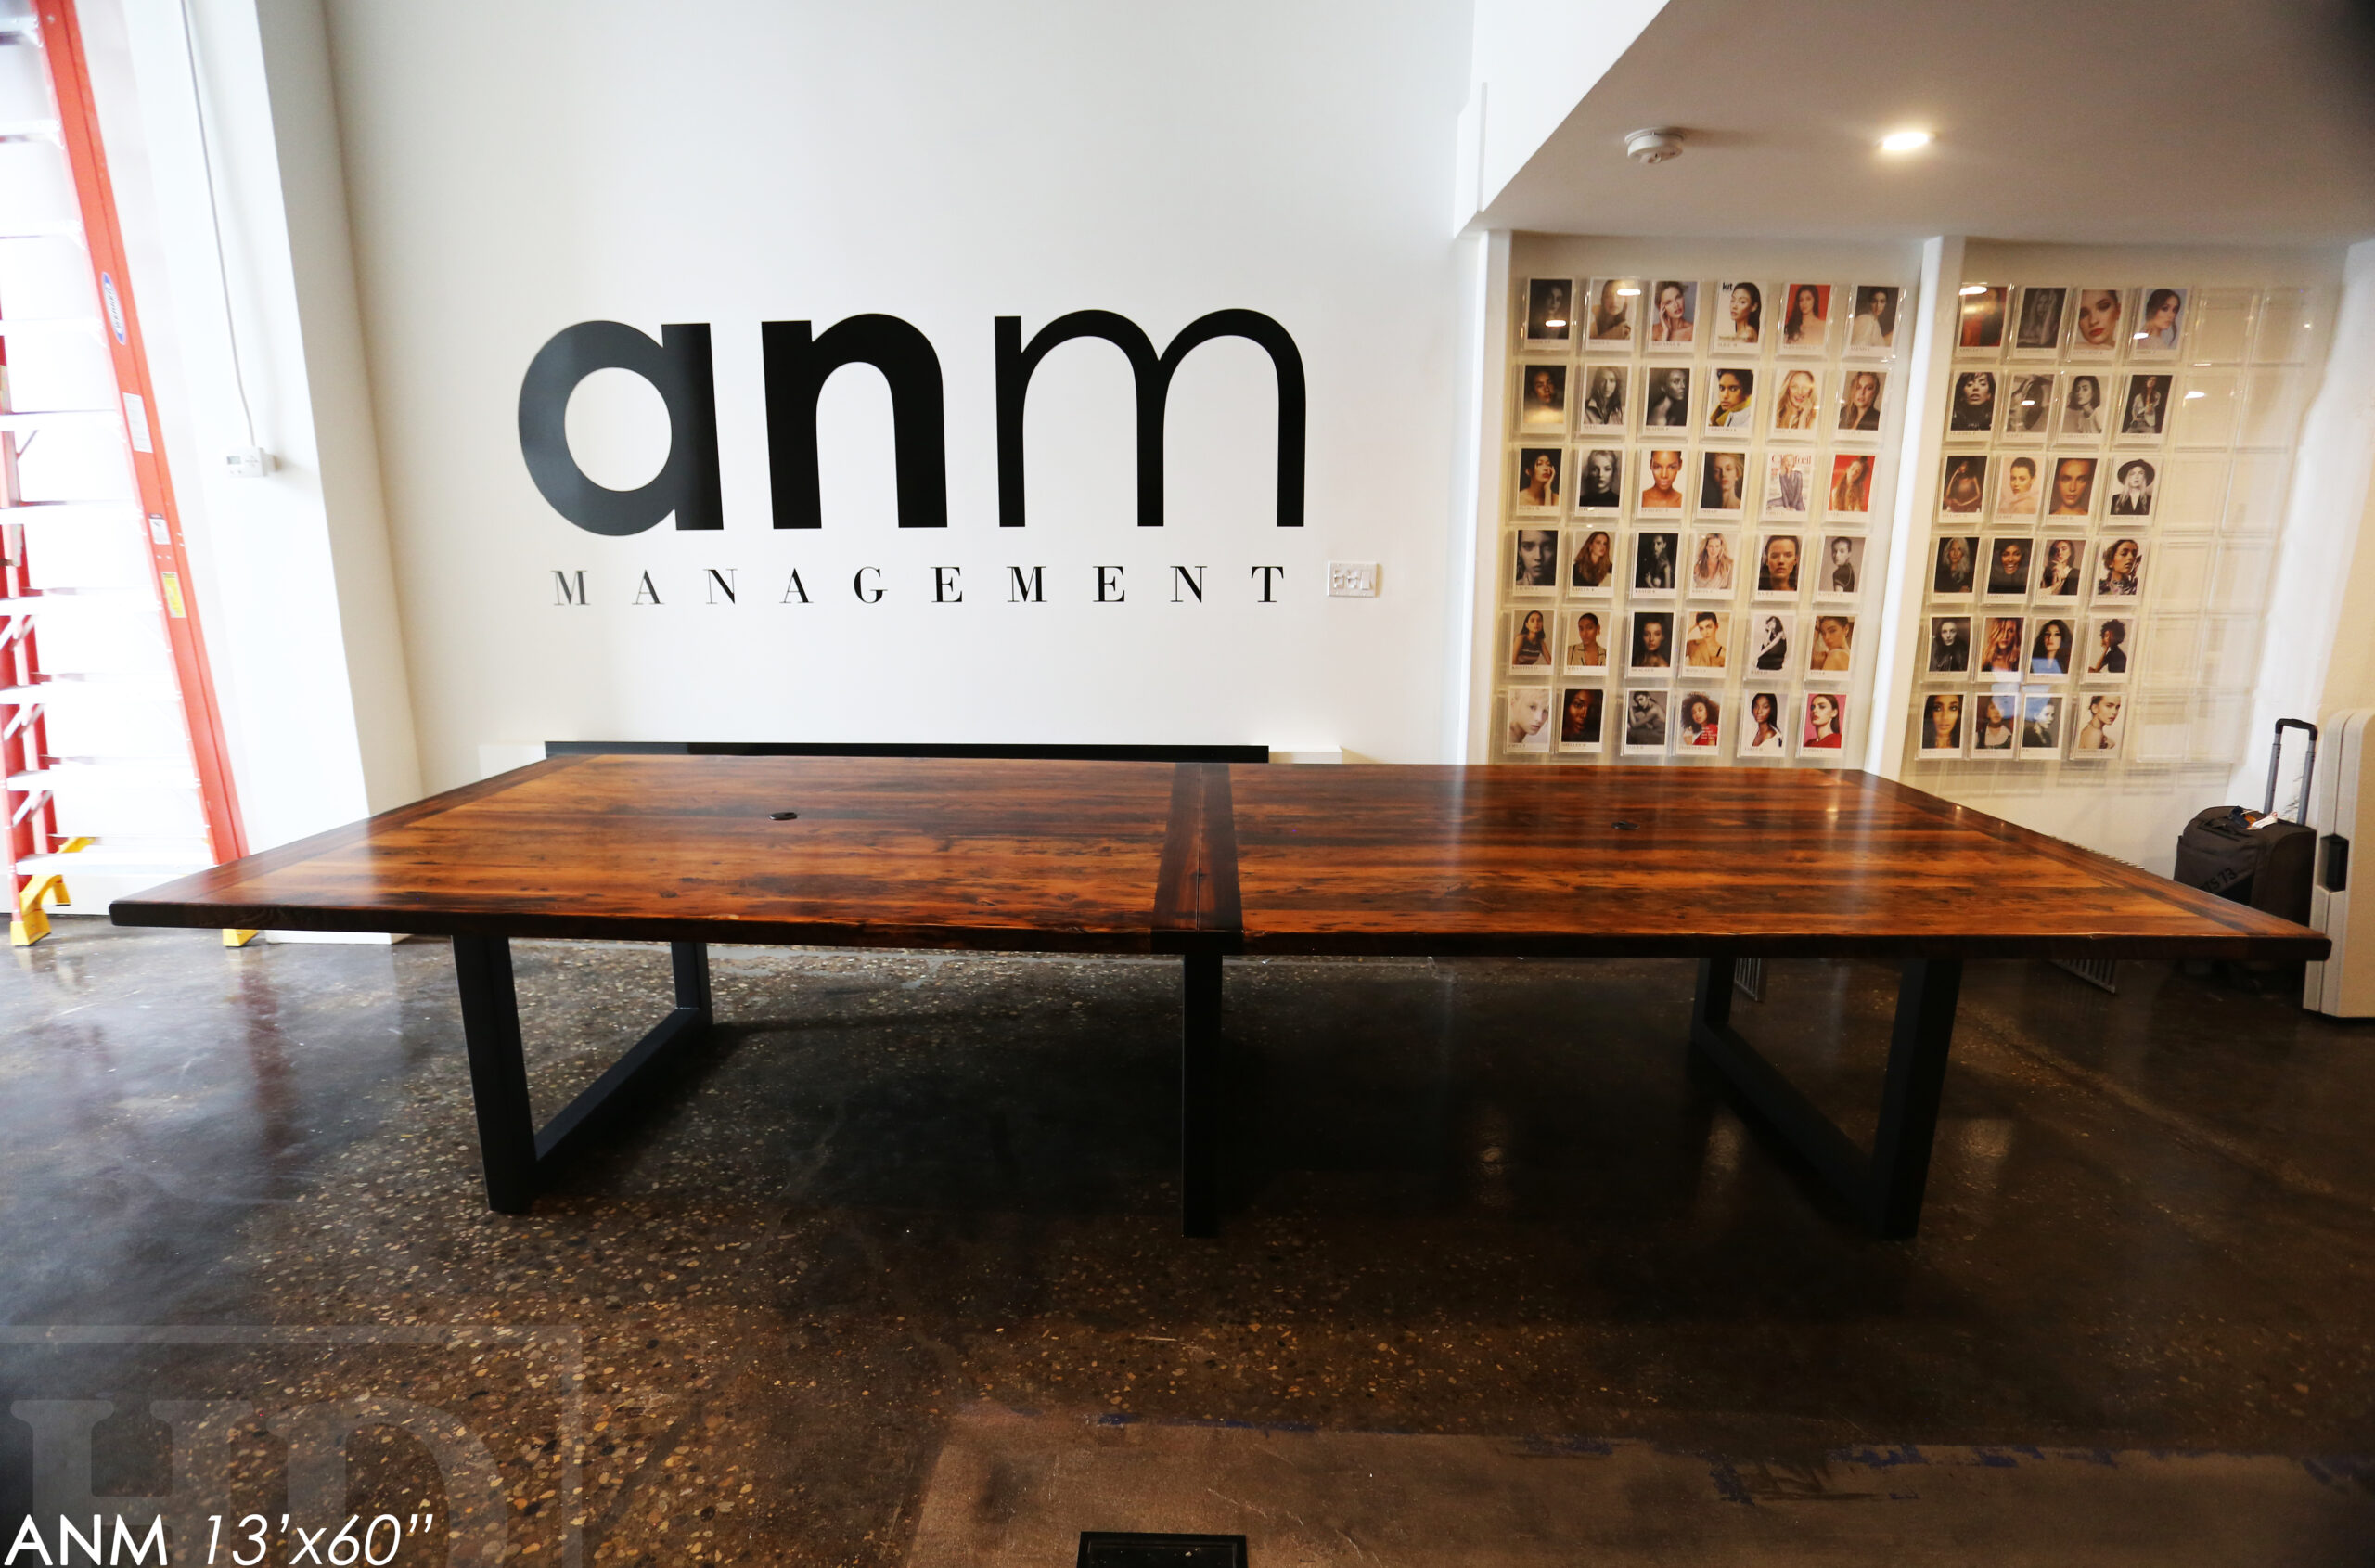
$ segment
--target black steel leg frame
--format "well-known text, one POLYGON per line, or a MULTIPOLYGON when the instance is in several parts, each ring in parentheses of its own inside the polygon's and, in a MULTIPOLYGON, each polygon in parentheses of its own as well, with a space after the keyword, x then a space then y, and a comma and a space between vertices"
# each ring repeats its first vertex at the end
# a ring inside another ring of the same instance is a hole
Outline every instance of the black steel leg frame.
POLYGON ((675 1006, 664 1019, 540 1130, 535 1126, 529 1097, 509 945, 505 937, 456 936, 453 944, 489 1205, 501 1214, 525 1214, 549 1172, 582 1148, 627 1099, 622 1092, 673 1049, 702 1038, 713 1020, 706 943, 672 942, 675 1006))
POLYGON ((1222 1091, 1220 1026, 1222 1005, 1221 957, 1216 953, 1195 953, 1185 956, 1181 1086, 1180 1185, 1182 1235, 1192 1238, 1214 1238, 1219 1232, 1222 1091))
POLYGON ((1701 960, 1691 1023, 1691 1046, 1723 1073, 1736 1090, 1846 1200, 1860 1219, 1885 1239, 1907 1239, 1918 1230, 1939 1109, 1961 972, 1959 959, 1910 959, 1903 966, 1881 1112, 1869 1157, 1729 1025, 1735 959, 1726 955, 1701 960))

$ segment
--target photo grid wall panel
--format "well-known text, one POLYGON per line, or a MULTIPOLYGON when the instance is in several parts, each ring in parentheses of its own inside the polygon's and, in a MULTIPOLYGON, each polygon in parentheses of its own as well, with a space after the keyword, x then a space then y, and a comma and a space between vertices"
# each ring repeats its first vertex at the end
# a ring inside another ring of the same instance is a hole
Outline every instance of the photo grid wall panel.
POLYGON ((1493 661, 1495 759, 1853 765, 1864 742, 1896 456, 1898 381, 1913 331, 1913 283, 1897 259, 1855 268, 1729 257, 1737 266, 1660 265, 1657 251, 1556 255, 1547 246, 1512 257, 1510 380, 1507 390, 1493 661))
POLYGON ((2198 286, 2176 274, 2100 286, 2061 277, 1969 279, 1961 286, 1938 493, 1932 499, 1922 636, 1906 757, 1926 781, 1950 780, 2006 764, 2033 786, 2112 787, 2147 774, 2229 771, 2250 744, 2240 728, 2262 649, 2276 546, 2303 409, 2315 383, 2306 359, 2319 326, 2317 291, 2299 287, 2198 286))

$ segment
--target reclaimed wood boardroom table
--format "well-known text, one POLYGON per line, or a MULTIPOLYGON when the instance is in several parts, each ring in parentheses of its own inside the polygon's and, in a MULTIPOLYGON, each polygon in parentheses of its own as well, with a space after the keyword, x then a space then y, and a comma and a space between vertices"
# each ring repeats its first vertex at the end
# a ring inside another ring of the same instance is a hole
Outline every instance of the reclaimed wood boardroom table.
POLYGON ((403 932, 452 938, 488 1199, 496 1211, 524 1213, 558 1162, 584 1152, 631 1082, 712 1025, 707 944, 1178 955, 1182 967, 1180 1195, 1186 1234, 1216 1234, 1220 1209, 1222 959, 1229 955, 1648 956, 1699 960, 1688 1045, 1881 1236, 1910 1237, 1918 1227, 1963 962, 2022 958, 2312 959, 2327 953, 2323 935, 1871 775, 1803 769, 1257 765, 879 757, 588 754, 560 756, 202 872, 113 906, 117 924, 403 932), (1742 958, 1882 958, 1902 968, 1873 1144, 1861 1149, 1730 1025, 1733 966, 1742 958), (518 936, 672 943, 676 1005, 657 1027, 540 1130, 531 1111, 508 942, 518 936))

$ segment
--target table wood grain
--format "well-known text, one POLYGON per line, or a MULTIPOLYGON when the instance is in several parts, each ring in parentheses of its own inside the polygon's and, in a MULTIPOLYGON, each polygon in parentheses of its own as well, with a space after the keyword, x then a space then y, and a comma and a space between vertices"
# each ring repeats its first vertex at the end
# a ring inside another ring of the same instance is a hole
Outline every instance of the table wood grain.
POLYGON ((2325 937, 1904 786, 1855 772, 1730 768, 1342 766, 916 759, 587 755, 552 760, 173 882, 113 906, 118 924, 1016 950, 1314 954, 2320 958, 2325 937))

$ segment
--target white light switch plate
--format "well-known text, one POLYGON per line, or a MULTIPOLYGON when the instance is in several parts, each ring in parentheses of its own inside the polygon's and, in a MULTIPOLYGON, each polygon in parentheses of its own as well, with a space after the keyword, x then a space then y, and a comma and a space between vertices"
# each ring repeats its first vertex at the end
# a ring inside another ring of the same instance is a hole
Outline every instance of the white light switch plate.
POLYGON ((1329 561, 1328 568, 1328 593, 1331 597, 1376 598, 1379 592, 1379 563, 1329 561))

